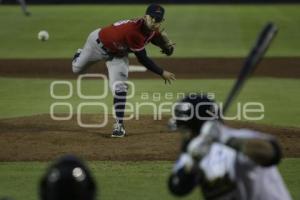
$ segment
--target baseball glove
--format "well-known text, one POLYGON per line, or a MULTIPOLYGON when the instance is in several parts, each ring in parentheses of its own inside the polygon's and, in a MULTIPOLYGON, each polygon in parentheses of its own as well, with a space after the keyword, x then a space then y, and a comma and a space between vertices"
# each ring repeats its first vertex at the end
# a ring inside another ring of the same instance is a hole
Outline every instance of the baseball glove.
POLYGON ((171 41, 168 37, 165 31, 164 30, 160 32, 160 33, 153 37, 151 41, 152 43, 153 44, 161 48, 161 51, 162 53, 167 55, 168 56, 172 55, 174 51, 174 46, 175 44, 171 42, 171 41))

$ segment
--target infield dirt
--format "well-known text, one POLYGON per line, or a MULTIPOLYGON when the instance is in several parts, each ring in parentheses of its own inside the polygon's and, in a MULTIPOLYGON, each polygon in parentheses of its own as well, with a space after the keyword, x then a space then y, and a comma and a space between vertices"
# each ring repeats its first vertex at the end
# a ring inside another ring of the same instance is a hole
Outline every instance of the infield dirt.
MULTIPOLYGON (((175 160, 179 150, 180 142, 180 133, 170 133, 166 126, 168 118, 158 121, 154 121, 151 116, 144 116, 139 120, 131 120, 126 123, 126 129, 128 136, 124 138, 110 138, 113 120, 111 117, 108 125, 103 128, 93 129, 80 128, 77 124, 75 115, 70 121, 53 121, 48 114, 34 116, 5 119, 0 119, 0 161, 24 161, 51 160, 62 154, 69 153, 74 153, 88 160, 110 160, 129 161, 152 160, 175 160)), ((238 72, 243 60, 239 58, 233 59, 222 58, 216 59, 209 58, 205 59, 157 59, 158 63, 176 74, 178 78, 222 78, 235 77, 238 72)), ((34 77, 41 78, 45 77, 58 78, 76 78, 71 72, 70 60, 0 60, 0 76, 17 77, 34 77)), ((229 124, 234 127, 245 127, 273 134, 277 136, 284 149, 284 155, 288 157, 300 157, 300 128, 276 127, 240 122, 234 122, 229 124)), ((263 61, 254 76, 263 76, 283 78, 300 78, 300 58, 270 58, 263 61)), ((134 73, 130 74, 130 78, 160 78, 148 72, 146 73, 134 73)), ((91 68, 90 73, 106 73, 106 68, 101 63, 91 68)), ((84 119, 91 123, 95 123, 100 120, 98 115, 85 115, 84 119)), ((137 64, 134 59, 132 64, 137 64)))
MULTIPOLYGON (((48 114, 34 116, 5 119, 0 120, 0 144, 1 148, 0 155, 0 161, 22 161, 51 160, 62 154, 69 153, 73 153, 89 160, 108 160, 129 161, 152 160, 175 160, 179 150, 181 137, 179 133, 169 131, 166 126, 168 118, 166 117, 159 121, 154 121, 152 117, 148 116, 144 116, 139 120, 131 120, 126 122, 126 130, 128 134, 125 138, 111 138, 112 125, 113 119, 110 118, 108 125, 103 128, 92 129, 79 127, 76 121, 76 116, 73 116, 72 120, 66 121, 53 121, 48 114)), ((234 127, 245 127, 274 134, 278 137, 283 147, 285 156, 290 157, 300 157, 300 136, 300 129, 290 128, 275 127, 253 124, 239 122, 229 123, 234 127)), ((85 115, 83 118, 85 122, 95 124, 101 120, 98 115, 85 115)))

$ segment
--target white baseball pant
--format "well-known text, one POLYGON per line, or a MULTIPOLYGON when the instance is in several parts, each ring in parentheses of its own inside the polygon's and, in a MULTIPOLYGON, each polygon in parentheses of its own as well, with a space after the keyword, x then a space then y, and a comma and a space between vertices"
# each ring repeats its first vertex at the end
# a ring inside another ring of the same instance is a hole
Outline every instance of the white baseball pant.
POLYGON ((97 42, 98 36, 101 29, 97 29, 90 33, 82 50, 80 54, 77 58, 73 60, 72 65, 72 69, 73 73, 78 74, 80 73, 96 62, 102 60, 106 61, 106 65, 108 70, 109 82, 110 90, 111 88, 113 95, 116 92, 127 92, 127 86, 126 81, 128 80, 128 76, 129 62, 127 56, 119 58, 120 57, 115 57, 109 61, 109 57, 106 51, 102 48, 103 46, 100 39, 100 43, 97 42))

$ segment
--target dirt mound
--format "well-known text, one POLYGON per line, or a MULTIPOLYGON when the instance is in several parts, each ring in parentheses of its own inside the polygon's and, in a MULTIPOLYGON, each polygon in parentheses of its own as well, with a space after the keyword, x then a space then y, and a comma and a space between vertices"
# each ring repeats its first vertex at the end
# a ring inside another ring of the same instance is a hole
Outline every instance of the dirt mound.
MULTIPOLYGON (((53 121, 48 114, 34 116, 6 119, 0 119, 0 144, 1 148, 0 155, 0 161, 22 161, 51 160, 62 154, 69 153, 73 153, 78 155, 85 159, 92 160, 110 160, 129 161, 152 160, 172 160, 176 159, 180 143, 180 135, 168 131, 166 125, 167 117, 160 121, 155 121, 149 116, 144 116, 139 120, 131 120, 126 123, 126 130, 129 134, 124 138, 110 138, 112 123, 112 119, 106 127, 94 129, 88 128, 80 128, 77 124, 75 115, 72 120, 66 121, 53 121)), ((278 136, 284 148, 284 154, 289 157, 300 157, 300 146, 298 145, 300 141, 300 129, 280 128, 252 124, 234 123, 233 126, 240 127, 249 127, 254 129, 272 133, 278 136)), ((85 122, 96 123, 100 120, 98 115, 86 115, 82 118, 85 122)))

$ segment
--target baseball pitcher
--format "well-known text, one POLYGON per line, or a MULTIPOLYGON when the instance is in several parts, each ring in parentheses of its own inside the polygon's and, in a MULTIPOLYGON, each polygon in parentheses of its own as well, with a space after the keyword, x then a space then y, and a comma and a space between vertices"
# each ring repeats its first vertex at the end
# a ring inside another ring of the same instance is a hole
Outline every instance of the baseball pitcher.
POLYGON ((114 105, 116 120, 112 134, 112 137, 124 137, 126 133, 123 124, 124 111, 126 102, 127 88, 126 82, 128 78, 128 65, 129 67, 128 56, 129 53, 134 53, 140 63, 152 72, 161 76, 167 84, 176 79, 174 74, 163 69, 153 62, 147 55, 145 47, 150 42, 162 49, 161 52, 169 56, 174 52, 174 46, 168 37, 165 31, 160 31, 160 27, 164 19, 164 9, 161 5, 151 4, 147 9, 144 17, 135 19, 118 21, 109 26, 95 30, 89 35, 83 49, 79 49, 73 58, 72 67, 73 72, 77 74, 82 73, 92 64, 100 60, 105 60, 108 69, 109 83, 112 92, 114 96, 114 105))
POLYGON ((226 126, 215 120, 217 111, 215 105, 206 97, 194 95, 189 95, 176 105, 174 111, 176 119, 174 121, 179 129, 183 134, 182 152, 179 157, 168 180, 169 189, 174 195, 183 196, 189 193, 199 184, 204 198, 208 200, 290 200, 291 198, 289 193, 276 166, 279 162, 281 158, 281 150, 275 138, 269 135, 246 129, 233 129, 226 126))

